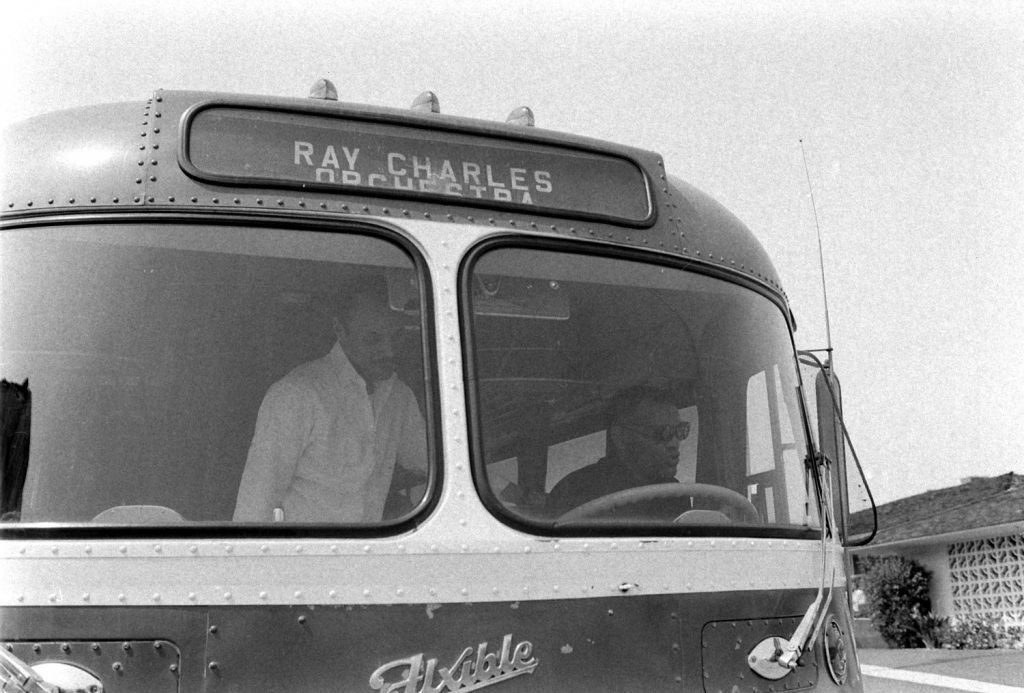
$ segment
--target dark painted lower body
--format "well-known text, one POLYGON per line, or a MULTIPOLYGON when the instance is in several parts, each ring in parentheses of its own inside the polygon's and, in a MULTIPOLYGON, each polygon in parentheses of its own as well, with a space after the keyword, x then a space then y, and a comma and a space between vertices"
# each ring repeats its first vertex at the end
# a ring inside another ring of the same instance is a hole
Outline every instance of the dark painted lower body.
MULTIPOLYGON (((814 595, 812 591, 748 592, 434 605, 349 605, 181 607, 0 607, 0 640, 30 664, 42 661, 67 661, 91 671, 103 681, 105 692, 217 691, 366 692, 414 693, 484 688, 495 693, 522 691, 707 691, 862 690, 855 655, 850 658, 850 681, 844 688, 834 685, 817 642, 804 654, 796 671, 774 683, 759 677, 747 665, 748 652, 765 637, 789 638, 814 595)), ((851 631, 846 609, 831 607, 844 632, 851 631)))

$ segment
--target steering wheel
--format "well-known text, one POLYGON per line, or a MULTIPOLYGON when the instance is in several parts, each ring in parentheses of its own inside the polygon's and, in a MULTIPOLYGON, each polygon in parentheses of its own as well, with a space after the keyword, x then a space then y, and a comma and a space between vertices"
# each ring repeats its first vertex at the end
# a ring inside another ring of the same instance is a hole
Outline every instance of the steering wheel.
MULTIPOLYGON (((600 516, 623 508, 658 500, 691 499, 700 499, 736 510, 743 521, 756 524, 762 522, 753 504, 744 496, 730 489, 716 485, 696 483, 663 483, 627 489, 594 499, 564 514, 559 518, 559 522, 576 521, 600 516)), ((675 522, 685 522, 685 511, 675 518, 675 522)))

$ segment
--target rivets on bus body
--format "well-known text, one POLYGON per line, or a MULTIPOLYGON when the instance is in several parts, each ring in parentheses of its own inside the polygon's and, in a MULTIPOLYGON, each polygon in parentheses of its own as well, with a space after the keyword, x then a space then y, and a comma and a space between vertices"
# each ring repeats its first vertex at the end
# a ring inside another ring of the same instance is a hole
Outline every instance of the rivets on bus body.
POLYGON ((160 128, 158 127, 156 128, 154 128, 153 131, 155 134, 159 134, 160 132, 160 128))
POLYGON ((93 642, 90 647, 93 652, 98 654, 102 651, 101 650, 99 643, 93 642))
POLYGON ((263 205, 263 199, 261 198, 257 198, 256 201, 257 205, 263 205))
POLYGON ((162 553, 163 549, 161 544, 155 544, 153 548, 155 553, 162 553))
POLYGON ((168 202, 173 203, 175 202, 175 197, 173 196, 169 196, 168 198, 168 202))
POLYGON ((53 546, 50 551, 52 555, 56 556, 59 552, 59 548, 57 546, 53 546))
POLYGON ((468 588, 464 587, 462 589, 461 587, 460 593, 464 596, 468 596, 469 591, 468 588))
POLYGON ((385 207, 382 207, 382 213, 389 216, 390 212, 389 208, 385 207))
POLYGON ((208 630, 210 634, 216 634, 219 630, 217 625, 211 625, 208 630))
POLYGON ((89 593, 83 593, 82 597, 82 601, 87 602, 89 602, 91 597, 89 593))
POLYGON ((296 553, 302 553, 303 551, 304 550, 302 545, 296 545, 295 550, 296 553))
POLYGON ((234 548, 231 544, 226 544, 224 547, 226 553, 233 553, 234 548))
POLYGON ((328 591, 328 597, 331 599, 336 599, 338 595, 337 591, 333 589, 328 591))
POLYGON ((122 645, 122 650, 126 652, 130 652, 132 648, 131 644, 128 642, 123 642, 122 645))
POLYGON ((230 601, 232 598, 232 593, 228 591, 223 594, 223 597, 225 601, 230 601))
POLYGON ((303 614, 297 617, 297 621, 299 625, 303 625, 305 624, 307 620, 307 616, 303 614))
POLYGON ((155 603, 156 602, 160 601, 161 597, 159 593, 155 593, 152 595, 152 599, 155 603))
MULTIPOLYGON (((139 203, 141 201, 141 197, 140 196, 136 196, 132 199, 135 203, 139 203)), ((139 182, 141 182, 140 180, 139 182)))
POLYGON ((114 671, 120 674, 123 670, 123 666, 121 662, 114 662, 111 666, 113 671, 114 671))
POLYGON ((293 594, 294 598, 298 600, 302 598, 302 593, 300 590, 296 590, 293 594))
POLYGON ((118 601, 122 602, 123 603, 127 601, 127 597, 124 593, 120 593, 118 596, 118 601))
POLYGON ((234 198, 233 199, 233 203, 236 204, 241 204, 241 199, 237 197, 236 197, 234 198))
POLYGON ((369 598, 371 595, 371 593, 369 589, 364 589, 362 593, 362 594, 365 598, 369 598))
POLYGON ((280 199, 277 200, 277 205, 280 206, 284 206, 284 200, 280 199))
POLYGON ((209 670, 213 672, 214 672, 218 671, 219 667, 219 663, 216 661, 211 661, 208 666, 209 670))
POLYGON ((152 176, 150 176, 149 179, 151 182, 155 182, 157 181, 157 177, 154 175, 152 176))
POLYGON ((213 204, 219 204, 219 198, 215 197, 211 200, 213 204))
POLYGON ((192 592, 188 592, 187 598, 191 601, 196 601, 197 597, 196 593, 192 592))
POLYGON ((118 551, 123 555, 127 554, 128 548, 127 546, 122 544, 118 547, 118 551))
POLYGON ((365 204, 362 208, 362 211, 365 213, 369 213, 370 211, 370 207, 366 205, 365 204))
POLYGON ((260 591, 258 595, 259 599, 264 601, 268 599, 268 593, 265 591, 260 591))

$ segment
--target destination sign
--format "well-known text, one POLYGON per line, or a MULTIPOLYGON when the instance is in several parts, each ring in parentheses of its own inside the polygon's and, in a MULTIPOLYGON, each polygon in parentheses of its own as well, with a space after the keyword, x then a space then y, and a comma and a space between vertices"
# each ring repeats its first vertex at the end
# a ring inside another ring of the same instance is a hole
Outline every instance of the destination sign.
POLYGON ((217 106, 201 110, 189 121, 185 158, 193 175, 212 182, 241 183, 356 192, 519 209, 525 211, 640 224, 650 219, 652 212, 646 179, 638 166, 627 158, 570 148, 382 122, 253 109, 217 106))

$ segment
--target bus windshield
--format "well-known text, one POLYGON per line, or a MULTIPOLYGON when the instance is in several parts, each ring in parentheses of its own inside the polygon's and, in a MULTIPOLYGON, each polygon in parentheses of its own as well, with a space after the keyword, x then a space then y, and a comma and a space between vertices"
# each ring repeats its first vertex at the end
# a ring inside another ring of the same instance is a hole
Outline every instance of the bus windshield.
POLYGON ((476 409, 476 470, 482 493, 499 516, 534 529, 571 533, 577 530, 671 528, 708 533, 729 525, 731 534, 771 535, 782 530, 808 530, 818 525, 813 485, 806 471, 807 446, 793 344, 782 311, 768 299, 748 288, 690 271, 631 260, 531 248, 497 246, 478 254, 464 278, 464 296, 471 316, 470 376, 476 409))
POLYGON ((242 521, 378 525, 407 518, 423 506, 434 472, 428 460, 420 273, 411 255, 397 244, 353 229, 351 233, 192 225, 123 224, 5 231, 0 237, 0 370, 5 384, 4 520, 11 522, 146 524, 242 521), (30 422, 22 421, 22 439, 5 435, 17 391, 31 400, 30 422), (406 305, 392 305, 388 285, 405 287, 406 305))

